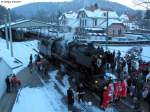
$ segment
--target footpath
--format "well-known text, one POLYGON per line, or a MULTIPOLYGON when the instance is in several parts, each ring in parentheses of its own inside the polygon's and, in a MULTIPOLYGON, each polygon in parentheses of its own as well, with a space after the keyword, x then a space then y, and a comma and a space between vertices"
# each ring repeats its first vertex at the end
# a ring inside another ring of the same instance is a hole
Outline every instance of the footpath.
MULTIPOLYGON (((37 76, 36 72, 32 73, 32 74, 30 73, 28 68, 26 68, 22 70, 17 74, 17 77, 21 80, 22 86, 21 84, 21 88, 28 87, 26 86, 31 87, 38 87, 42 86, 42 84, 40 80, 37 76)), ((14 104, 17 97, 17 93, 5 93, 0 100, 0 112, 11 112, 14 104)))

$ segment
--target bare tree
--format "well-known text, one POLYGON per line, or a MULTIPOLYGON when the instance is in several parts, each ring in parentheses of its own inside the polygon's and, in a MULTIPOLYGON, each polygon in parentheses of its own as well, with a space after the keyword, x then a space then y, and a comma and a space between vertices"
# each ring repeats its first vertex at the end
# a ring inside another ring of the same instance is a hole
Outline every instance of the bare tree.
POLYGON ((148 10, 149 8, 150 10, 150 0, 133 0, 133 3, 138 6, 142 7, 148 10))
POLYGON ((142 22, 143 22, 143 24, 144 28, 150 30, 150 0, 133 0, 133 3, 137 6, 138 6, 142 7, 146 10, 145 15, 142 22))

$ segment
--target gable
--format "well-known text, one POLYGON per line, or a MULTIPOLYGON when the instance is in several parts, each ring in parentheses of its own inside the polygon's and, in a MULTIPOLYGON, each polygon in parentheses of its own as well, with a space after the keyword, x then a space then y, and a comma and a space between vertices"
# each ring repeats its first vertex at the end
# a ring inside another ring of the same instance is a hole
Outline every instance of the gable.
POLYGON ((86 11, 80 11, 78 14, 77 18, 86 18, 87 16, 88 15, 84 12, 86 11))

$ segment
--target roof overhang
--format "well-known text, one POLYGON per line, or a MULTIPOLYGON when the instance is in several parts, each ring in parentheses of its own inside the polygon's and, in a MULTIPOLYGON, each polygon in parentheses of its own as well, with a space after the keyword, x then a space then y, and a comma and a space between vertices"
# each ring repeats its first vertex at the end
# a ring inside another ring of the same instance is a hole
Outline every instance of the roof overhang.
MULTIPOLYGON (((39 21, 33 20, 22 20, 24 21, 20 21, 12 23, 11 24, 11 28, 15 28, 13 29, 18 28, 37 28, 46 27, 50 27, 51 25, 47 23, 39 21)), ((1 29, 5 28, 5 25, 1 25, 0 28, 1 29)), ((8 27, 8 24, 7 25, 8 27)))

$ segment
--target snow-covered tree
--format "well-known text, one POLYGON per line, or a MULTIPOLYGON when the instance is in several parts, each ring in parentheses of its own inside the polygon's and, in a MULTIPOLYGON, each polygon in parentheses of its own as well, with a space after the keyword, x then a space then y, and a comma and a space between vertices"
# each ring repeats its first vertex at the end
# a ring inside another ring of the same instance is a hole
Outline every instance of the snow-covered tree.
POLYGON ((127 52, 125 57, 127 61, 137 61, 141 60, 141 56, 143 49, 142 47, 134 47, 130 49, 127 51, 127 52))

